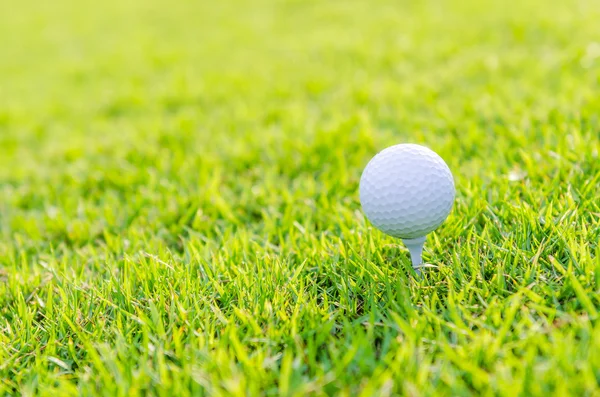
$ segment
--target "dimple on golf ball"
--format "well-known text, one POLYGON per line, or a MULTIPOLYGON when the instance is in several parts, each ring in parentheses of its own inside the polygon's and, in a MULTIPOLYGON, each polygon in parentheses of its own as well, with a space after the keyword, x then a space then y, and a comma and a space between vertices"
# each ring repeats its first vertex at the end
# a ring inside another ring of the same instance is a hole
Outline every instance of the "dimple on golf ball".
POLYGON ((423 237, 441 225, 450 213, 455 195, 455 188, 452 174, 443 159, 430 149, 416 144, 400 144, 385 149, 376 155, 367 165, 360 179, 360 200, 366 216, 376 228, 391 236, 404 239, 413 239, 423 237))

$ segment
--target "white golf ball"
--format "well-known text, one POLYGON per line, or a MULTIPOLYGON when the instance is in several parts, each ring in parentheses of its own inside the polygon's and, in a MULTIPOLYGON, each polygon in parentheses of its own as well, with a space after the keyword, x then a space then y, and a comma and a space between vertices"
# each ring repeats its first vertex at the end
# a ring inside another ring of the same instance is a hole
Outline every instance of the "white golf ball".
POLYGON ((397 238, 408 239, 423 237, 444 222, 451 210, 455 195, 455 188, 452 174, 443 159, 430 149, 416 144, 400 144, 388 148, 377 154, 367 165, 360 179, 360 199, 364 212, 373 225, 385 233, 397 238))

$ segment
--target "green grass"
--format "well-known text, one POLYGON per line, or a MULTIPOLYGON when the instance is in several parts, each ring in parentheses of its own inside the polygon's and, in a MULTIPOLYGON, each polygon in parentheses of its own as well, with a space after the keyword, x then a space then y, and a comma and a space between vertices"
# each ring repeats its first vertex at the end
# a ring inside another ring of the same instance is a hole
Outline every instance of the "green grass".
POLYGON ((209 1, 106 0, 96 4, 71 0, 44 2, 22 0, 0 10, 0 394, 45 395, 343 395, 347 396, 422 395, 600 395, 600 383, 600 8, 595 0, 495 2, 463 1, 209 1), (433 266, 422 279, 412 277, 406 248, 372 228, 361 212, 357 191, 361 170, 376 152, 398 142, 417 142, 431 147, 445 159, 455 175, 458 196, 450 218, 426 243, 425 260, 433 266))

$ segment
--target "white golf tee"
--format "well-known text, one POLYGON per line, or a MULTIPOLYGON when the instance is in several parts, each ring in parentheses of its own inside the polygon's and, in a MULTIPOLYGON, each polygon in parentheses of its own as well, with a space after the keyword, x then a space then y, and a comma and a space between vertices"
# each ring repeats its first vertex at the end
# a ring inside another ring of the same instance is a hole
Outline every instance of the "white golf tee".
POLYGON ((426 238, 425 236, 417 238, 411 239, 403 239, 403 241, 410 253, 413 268, 418 276, 422 273, 420 269, 422 262, 422 253, 424 245, 426 238))

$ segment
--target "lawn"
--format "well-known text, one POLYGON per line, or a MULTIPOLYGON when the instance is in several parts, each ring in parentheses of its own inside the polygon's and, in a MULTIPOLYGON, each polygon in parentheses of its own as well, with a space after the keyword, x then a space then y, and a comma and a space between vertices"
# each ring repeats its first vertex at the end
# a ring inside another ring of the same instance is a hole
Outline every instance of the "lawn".
POLYGON ((23 0, 0 6, 0 394, 64 396, 76 395, 347 396, 426 395, 600 395, 600 6, 596 0, 448 1, 345 0, 319 1, 246 0, 224 1, 105 0, 101 2, 23 0), (358 183, 363 167, 379 150, 402 141, 426 145, 444 157, 455 177, 457 196, 450 218, 427 239, 424 260, 431 265, 420 279, 412 273, 406 248, 369 225, 358 202, 358 183))

